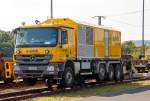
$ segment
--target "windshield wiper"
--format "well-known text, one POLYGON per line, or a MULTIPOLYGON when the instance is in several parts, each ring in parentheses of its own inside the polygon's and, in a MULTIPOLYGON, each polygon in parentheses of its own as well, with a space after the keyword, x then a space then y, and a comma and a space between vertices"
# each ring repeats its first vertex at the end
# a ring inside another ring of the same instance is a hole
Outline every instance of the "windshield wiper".
POLYGON ((36 41, 34 42, 29 42, 32 43, 45 43, 43 42, 42 42, 38 41, 40 42, 36 41))

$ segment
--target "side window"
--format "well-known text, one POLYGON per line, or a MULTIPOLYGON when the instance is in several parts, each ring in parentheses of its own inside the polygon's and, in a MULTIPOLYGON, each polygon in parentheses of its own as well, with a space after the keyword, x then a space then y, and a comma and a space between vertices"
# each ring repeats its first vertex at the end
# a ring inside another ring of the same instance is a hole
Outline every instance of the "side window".
POLYGON ((86 44, 89 45, 93 45, 93 28, 90 27, 86 27, 86 44))
POLYGON ((63 30, 65 29, 61 30, 61 44, 67 44, 68 42, 68 35, 67 30, 63 30))
POLYGON ((120 36, 118 32, 113 32, 112 41, 115 42, 120 42, 121 41, 120 36))

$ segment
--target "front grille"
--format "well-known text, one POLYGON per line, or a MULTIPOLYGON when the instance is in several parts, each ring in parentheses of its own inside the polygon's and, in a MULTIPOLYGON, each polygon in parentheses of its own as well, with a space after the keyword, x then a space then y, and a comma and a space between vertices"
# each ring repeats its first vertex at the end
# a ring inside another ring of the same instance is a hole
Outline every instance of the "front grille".
POLYGON ((41 77, 41 74, 28 74, 25 76, 30 77, 41 77))
POLYGON ((33 73, 34 74, 35 73, 40 74, 44 72, 41 70, 24 70, 21 72, 26 73, 33 73))
POLYGON ((16 62, 20 64, 21 65, 33 65, 31 64, 37 65, 44 64, 48 64, 50 58, 51 59, 52 58, 51 55, 30 55, 26 56, 16 56, 16 62))

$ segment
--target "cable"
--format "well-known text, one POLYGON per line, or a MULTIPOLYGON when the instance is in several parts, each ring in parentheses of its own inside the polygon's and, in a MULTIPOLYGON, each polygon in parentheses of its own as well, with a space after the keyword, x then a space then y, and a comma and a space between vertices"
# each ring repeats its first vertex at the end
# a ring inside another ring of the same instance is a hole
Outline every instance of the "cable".
POLYGON ((123 24, 134 27, 138 27, 138 26, 125 22, 117 20, 111 19, 109 19, 109 20, 119 23, 123 24))
MULTIPOLYGON (((142 13, 142 10, 138 10, 136 11, 128 12, 117 14, 111 15, 106 16, 108 17, 116 17, 128 15, 134 15, 132 14, 142 13)), ((145 11, 150 11, 150 9, 145 9, 145 11)))
MULTIPOLYGON (((140 28, 142 26, 140 25, 134 25, 126 22, 113 19, 111 19, 109 18, 108 20, 119 23, 127 25, 133 27, 140 28)), ((145 29, 149 29, 150 28, 149 24, 148 26, 145 26, 145 29)))

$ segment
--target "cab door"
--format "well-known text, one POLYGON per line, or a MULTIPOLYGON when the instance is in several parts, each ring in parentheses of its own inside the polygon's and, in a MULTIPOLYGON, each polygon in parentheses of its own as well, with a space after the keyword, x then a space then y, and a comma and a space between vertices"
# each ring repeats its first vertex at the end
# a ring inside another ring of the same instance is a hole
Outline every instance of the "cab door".
POLYGON ((59 51, 60 53, 61 59, 65 60, 68 56, 69 58, 68 48, 69 50, 68 43, 68 30, 64 28, 61 28, 60 31, 59 35, 60 34, 59 40, 60 38, 59 42, 60 40, 60 47, 59 45, 60 49, 59 51))
POLYGON ((70 28, 61 28, 59 34, 60 32, 59 40, 60 38, 59 42, 60 40, 60 50, 58 51, 61 51, 60 54, 63 59, 70 58, 74 58, 76 53, 75 52, 75 36, 74 29, 70 28))

